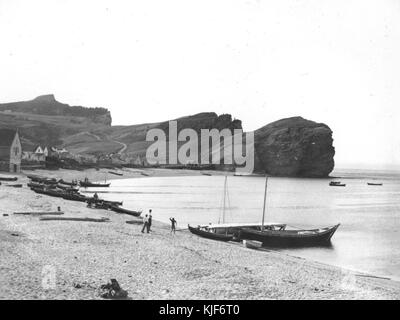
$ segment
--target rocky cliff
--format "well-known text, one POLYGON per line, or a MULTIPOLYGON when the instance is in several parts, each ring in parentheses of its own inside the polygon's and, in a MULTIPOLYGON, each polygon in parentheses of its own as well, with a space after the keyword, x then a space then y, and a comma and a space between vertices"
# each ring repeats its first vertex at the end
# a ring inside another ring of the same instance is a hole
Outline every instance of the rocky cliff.
POLYGON ((0 112, 7 112, 52 116, 64 116, 82 118, 101 125, 111 126, 111 113, 105 108, 90 108, 79 106, 71 106, 67 104, 61 103, 56 100, 53 94, 39 96, 32 100, 0 104, 0 112))
POLYGON ((272 175, 279 176, 302 177, 327 177, 334 167, 334 158, 335 150, 333 146, 332 131, 327 125, 307 120, 301 117, 292 117, 271 123, 255 131, 255 159, 257 171, 264 171, 272 175))

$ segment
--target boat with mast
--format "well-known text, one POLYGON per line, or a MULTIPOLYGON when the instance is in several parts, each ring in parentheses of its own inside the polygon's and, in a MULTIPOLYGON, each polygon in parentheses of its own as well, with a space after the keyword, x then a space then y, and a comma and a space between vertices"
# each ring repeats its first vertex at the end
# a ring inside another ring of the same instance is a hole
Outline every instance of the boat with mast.
MULTIPOLYGON (((190 232, 199 236, 202 237, 215 240, 224 241, 229 241, 233 240, 234 235, 232 234, 228 234, 227 231, 220 228, 212 227, 211 223, 210 225, 201 226, 195 227, 188 225, 188 228, 190 232)), ((226 222, 225 221, 225 209, 226 205, 227 187, 227 176, 225 176, 224 185, 223 211, 222 216, 222 223, 226 222)))
POLYGON ((266 201, 267 197, 268 175, 265 179, 264 197, 262 221, 262 225, 259 229, 253 228, 241 228, 240 231, 239 238, 243 240, 254 240, 262 242, 263 246, 283 247, 300 246, 315 246, 327 244, 329 243, 333 235, 338 228, 340 224, 337 224, 333 226, 316 229, 302 229, 288 230, 284 224, 278 225, 265 225, 266 201))
MULTIPOLYGON (((261 224, 259 223, 226 223, 226 204, 230 202, 229 199, 228 187, 227 180, 227 176, 225 176, 224 185, 224 193, 222 209, 222 221, 219 219, 218 223, 214 224, 211 223, 207 225, 200 225, 196 227, 188 226, 189 231, 199 236, 211 239, 222 241, 240 241, 239 235, 242 228, 247 228, 257 230, 260 228, 261 224)), ((285 228, 285 225, 272 223, 267 225, 270 227, 281 228, 285 228)))

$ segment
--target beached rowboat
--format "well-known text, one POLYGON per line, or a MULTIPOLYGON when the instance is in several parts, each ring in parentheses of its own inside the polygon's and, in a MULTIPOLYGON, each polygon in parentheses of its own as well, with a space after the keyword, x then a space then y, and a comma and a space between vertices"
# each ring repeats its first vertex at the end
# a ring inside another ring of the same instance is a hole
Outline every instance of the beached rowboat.
POLYGON ((239 235, 240 239, 246 239, 260 241, 265 246, 282 247, 323 245, 329 243, 334 233, 340 225, 340 224, 335 225, 335 226, 318 229, 304 230, 273 230, 265 229, 261 231, 247 228, 242 228, 239 235))
POLYGON ((62 179, 61 179, 57 182, 60 184, 62 184, 70 186, 77 186, 78 184, 74 182, 69 182, 65 181, 62 179))
POLYGON ((119 176, 123 176, 123 173, 119 173, 111 171, 108 171, 108 173, 119 176))
POLYGON ((16 177, 8 177, 0 176, 0 181, 17 181, 18 178, 16 177))
POLYGON ((201 237, 202 237, 214 240, 223 241, 229 241, 233 240, 233 235, 220 234, 207 229, 207 227, 203 228, 199 227, 192 227, 189 225, 188 224, 188 228, 190 232, 201 237))
POLYGON ((141 215, 142 211, 138 211, 130 210, 123 208, 120 207, 115 205, 111 205, 109 206, 112 211, 119 213, 127 214, 132 216, 139 217, 141 215))

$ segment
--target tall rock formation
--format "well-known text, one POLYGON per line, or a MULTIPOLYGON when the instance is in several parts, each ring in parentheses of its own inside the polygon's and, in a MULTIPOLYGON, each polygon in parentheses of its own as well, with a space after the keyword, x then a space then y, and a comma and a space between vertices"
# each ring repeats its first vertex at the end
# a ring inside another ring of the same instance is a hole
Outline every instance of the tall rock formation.
POLYGON ((271 123, 255 131, 255 145, 256 171, 264 171, 272 175, 279 176, 302 177, 327 177, 334 167, 334 158, 335 150, 333 146, 332 131, 327 125, 307 120, 301 117, 292 117, 271 123))

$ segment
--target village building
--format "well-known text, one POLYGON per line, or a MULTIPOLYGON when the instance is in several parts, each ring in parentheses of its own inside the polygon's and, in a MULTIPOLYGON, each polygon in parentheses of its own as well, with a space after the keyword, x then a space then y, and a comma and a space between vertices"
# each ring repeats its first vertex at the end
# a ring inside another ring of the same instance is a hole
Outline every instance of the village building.
POLYGON ((25 163, 44 163, 46 160, 47 155, 48 157, 48 151, 47 147, 44 148, 39 145, 34 147, 30 146, 24 146, 22 154, 22 162, 25 163))
POLYGON ((18 131, 9 129, 0 129, 0 171, 4 171, 17 173, 20 172, 21 168, 22 148, 19 136, 18 131))

